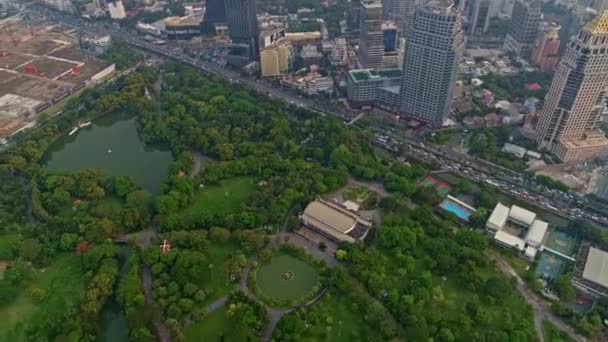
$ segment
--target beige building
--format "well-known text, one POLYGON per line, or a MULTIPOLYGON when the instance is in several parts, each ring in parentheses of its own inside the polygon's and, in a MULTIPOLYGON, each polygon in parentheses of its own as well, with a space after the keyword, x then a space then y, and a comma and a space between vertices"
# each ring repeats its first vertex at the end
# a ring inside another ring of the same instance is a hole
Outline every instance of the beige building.
POLYGON ((353 212, 340 205, 318 197, 317 199, 309 203, 305 210, 301 213, 300 218, 304 225, 337 242, 353 242, 364 239, 367 235, 373 223, 363 219, 353 212))
POLYGON ((275 46, 267 48, 261 51, 260 56, 261 73, 263 77, 274 77, 283 75, 288 72, 293 53, 292 52, 291 44, 288 42, 284 42, 275 46))
POLYGON ((546 97, 544 106, 537 125, 537 140, 540 148, 553 152, 561 161, 583 160, 608 155, 608 140, 599 129, 603 107, 606 100, 606 92, 608 85, 608 12, 604 12, 583 27, 577 36, 572 37, 564 55, 559 64, 550 89, 546 97))

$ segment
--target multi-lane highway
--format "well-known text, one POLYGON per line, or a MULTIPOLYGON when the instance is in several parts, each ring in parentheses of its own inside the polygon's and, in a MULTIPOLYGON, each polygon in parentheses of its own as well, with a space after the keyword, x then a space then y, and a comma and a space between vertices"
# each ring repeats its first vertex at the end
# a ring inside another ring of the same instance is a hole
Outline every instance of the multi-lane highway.
MULTIPOLYGON (((386 131, 380 127, 372 127, 377 131, 375 143, 384 148, 394 151, 396 144, 407 145, 406 152, 418 158, 436 161, 445 169, 480 183, 485 183, 503 192, 530 202, 538 206, 555 213, 573 219, 584 219, 603 226, 608 225, 608 218, 597 212, 607 212, 600 203, 594 203, 590 200, 571 193, 556 190, 537 185, 531 179, 525 178, 514 172, 480 162, 471 157, 451 155, 420 142, 408 141, 403 137, 386 131), (576 204, 583 204, 587 207, 592 207, 593 211, 577 208, 576 204)), ((313 101, 275 87, 266 82, 244 77, 238 73, 215 64, 190 57, 179 51, 156 45, 143 41, 138 36, 107 25, 94 23, 40 7, 35 7, 31 10, 37 14, 59 23, 73 27, 86 33, 100 35, 110 35, 113 39, 126 42, 132 46, 161 56, 181 62, 210 74, 221 76, 229 81, 241 84, 271 97, 284 100, 294 105, 306 108, 322 115, 333 115, 346 120, 352 119, 357 114, 353 113, 339 113, 325 110, 313 101)))

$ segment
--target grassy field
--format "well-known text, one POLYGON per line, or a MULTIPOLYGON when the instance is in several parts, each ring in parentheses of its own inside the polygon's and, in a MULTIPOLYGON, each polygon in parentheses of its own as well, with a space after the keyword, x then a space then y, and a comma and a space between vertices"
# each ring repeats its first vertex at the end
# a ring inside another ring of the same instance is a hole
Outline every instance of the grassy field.
POLYGON ((61 315, 70 307, 77 304, 81 293, 84 288, 83 274, 80 265, 80 261, 77 256, 64 254, 56 258, 52 264, 44 270, 33 269, 31 278, 23 288, 16 300, 9 305, 0 308, 0 341, 24 341, 23 326, 40 318, 44 315, 48 316, 61 315), (30 291, 34 288, 40 288, 46 290, 48 297, 37 305, 31 300, 30 291))
POLYGON ((306 322, 310 326, 299 336, 298 341, 305 342, 315 342, 319 341, 336 342, 345 342, 367 340, 366 332, 375 331, 375 327, 369 327, 362 316, 354 306, 356 306, 349 298, 333 292, 329 292, 318 302, 311 307, 306 309, 306 314, 301 310, 288 315, 295 315, 306 322))
POLYGON ((222 181, 220 185, 209 186, 197 193, 194 202, 184 210, 184 215, 188 217, 195 217, 198 215, 210 213, 234 213, 239 212, 242 203, 246 202, 254 190, 256 186, 254 179, 250 177, 241 177, 222 181))
POLYGON ((300 300, 308 294, 317 282, 319 275, 316 268, 307 262, 286 254, 280 254, 274 256, 266 263, 260 266, 257 272, 257 283, 261 293, 266 297, 278 300, 300 300), (289 276, 289 279, 284 278, 289 276))
POLYGON ((247 341, 253 341, 260 340, 250 330, 229 317, 224 306, 209 315, 202 321, 189 326, 184 330, 185 341, 192 342, 197 342, 201 341, 210 342, 247 341))
POLYGON ((544 320, 542 324, 543 324, 543 330, 544 340, 550 342, 575 342, 572 338, 565 333, 561 331, 552 323, 550 321, 544 320))
POLYGON ((12 256, 12 251, 14 247, 18 245, 18 244, 22 238, 19 233, 10 233, 8 234, 4 234, 0 235, 0 260, 5 259, 10 259, 12 256))
POLYGON ((224 244, 212 244, 205 254, 209 257, 209 263, 213 265, 213 267, 208 269, 202 269, 195 284, 211 293, 205 302, 205 303, 209 303, 220 297, 229 293, 235 288, 236 284, 228 281, 223 271, 223 265, 226 259, 230 258, 230 255, 237 251, 239 247, 237 243, 232 242, 224 244))
POLYGON ((364 187, 350 187, 344 190, 342 197, 346 200, 350 200, 355 202, 362 206, 363 209, 372 209, 378 206, 379 199, 378 194, 372 190, 368 188, 364 187))

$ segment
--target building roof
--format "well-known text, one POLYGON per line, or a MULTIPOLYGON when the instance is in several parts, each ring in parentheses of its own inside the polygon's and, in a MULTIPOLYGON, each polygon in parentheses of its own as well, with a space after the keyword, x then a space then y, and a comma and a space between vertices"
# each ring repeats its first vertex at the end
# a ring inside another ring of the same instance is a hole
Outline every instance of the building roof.
POLYGON ((509 218, 519 223, 524 224, 530 226, 534 221, 536 217, 536 213, 520 207, 516 205, 513 205, 510 210, 509 213, 509 218))
POLYGON ((522 251, 524 250, 525 246, 525 241, 520 238, 514 235, 508 233, 502 230, 498 230, 494 236, 494 239, 499 242, 503 244, 511 247, 515 247, 522 251))
POLYGON ((509 143, 505 143, 501 151, 507 153, 512 154, 522 159, 525 155, 527 150, 524 148, 520 146, 513 144, 509 143))
POLYGON ((304 212, 308 216, 315 218, 334 229, 344 234, 353 228, 357 221, 356 217, 355 217, 338 209, 334 206, 323 200, 318 199, 309 203, 304 212))
POLYGON ((604 287, 608 287, 608 253, 604 251, 591 247, 588 254, 587 259, 583 273, 583 278, 598 284, 604 287))
POLYGON ((508 218, 509 212, 509 208, 498 201, 495 207, 486 224, 487 227, 497 230, 501 229, 505 224, 508 218))
POLYGON ((592 34, 608 34, 608 11, 604 11, 604 12, 595 17, 594 19, 585 25, 583 29, 588 32, 592 34))
POLYGON ((531 246, 527 246, 525 250, 525 256, 530 259, 534 259, 538 251, 538 249, 531 246))
POLYGON ((401 69, 397 68, 380 68, 378 69, 360 69, 354 70, 349 72, 349 76, 356 82, 368 80, 372 79, 393 78, 397 78, 401 77, 401 69))
POLYGON ((532 224, 529 229, 525 237, 525 241, 530 244, 540 245, 543 241, 548 229, 548 223, 542 220, 536 219, 532 224))

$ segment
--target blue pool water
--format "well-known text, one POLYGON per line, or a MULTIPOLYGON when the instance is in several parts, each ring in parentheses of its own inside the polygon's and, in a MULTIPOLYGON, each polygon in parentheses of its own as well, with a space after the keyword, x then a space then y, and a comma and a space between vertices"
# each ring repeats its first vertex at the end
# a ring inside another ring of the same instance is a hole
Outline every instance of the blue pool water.
POLYGON ((470 216, 472 212, 469 209, 465 208, 458 204, 449 200, 450 199, 445 199, 440 205, 441 208, 456 215, 459 219, 466 220, 470 216))

